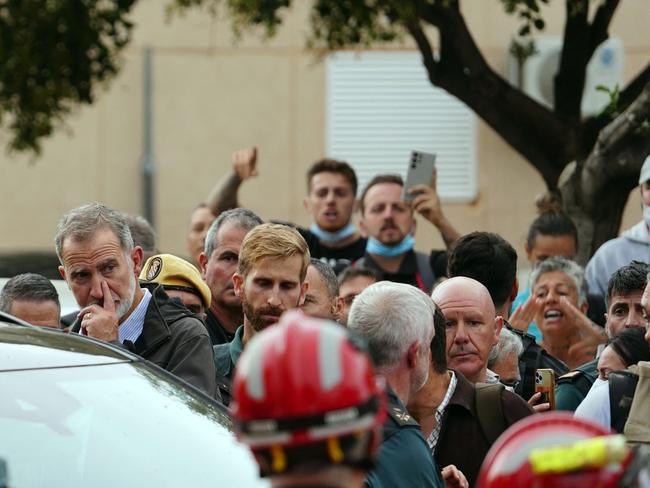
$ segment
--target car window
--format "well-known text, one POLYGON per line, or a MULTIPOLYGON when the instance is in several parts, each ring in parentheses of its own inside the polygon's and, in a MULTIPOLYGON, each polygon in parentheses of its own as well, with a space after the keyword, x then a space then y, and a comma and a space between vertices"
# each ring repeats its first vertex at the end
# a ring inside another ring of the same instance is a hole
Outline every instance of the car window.
POLYGON ((229 428, 229 419, 219 408, 193 392, 169 381, 144 365, 136 363, 122 363, 109 365, 2 372, 0 378, 0 456, 7 464, 10 487, 25 488, 49 486, 82 487, 161 487, 268 486, 258 480, 257 467, 250 452, 236 441, 229 428))

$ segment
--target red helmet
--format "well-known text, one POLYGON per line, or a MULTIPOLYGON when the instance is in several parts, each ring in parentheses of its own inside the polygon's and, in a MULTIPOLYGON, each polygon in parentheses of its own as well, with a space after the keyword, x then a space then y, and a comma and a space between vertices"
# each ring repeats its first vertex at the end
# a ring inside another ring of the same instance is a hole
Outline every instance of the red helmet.
POLYGON ((615 435, 603 427, 578 418, 567 412, 553 412, 530 416, 513 425, 500 437, 487 454, 479 474, 478 487, 485 488, 533 487, 538 488, 587 488, 616 487, 633 458, 632 452, 628 449, 623 436, 615 435))
POLYGON ((349 332, 340 325, 324 320, 309 318, 297 310, 285 314, 277 325, 257 334, 248 344, 238 362, 233 381, 233 402, 231 406, 236 431, 240 439, 251 447, 258 460, 263 474, 282 473, 306 460, 312 463, 320 458, 325 464, 340 463, 368 466, 380 443, 382 426, 386 415, 385 389, 382 382, 374 373, 370 360, 350 339, 349 332))

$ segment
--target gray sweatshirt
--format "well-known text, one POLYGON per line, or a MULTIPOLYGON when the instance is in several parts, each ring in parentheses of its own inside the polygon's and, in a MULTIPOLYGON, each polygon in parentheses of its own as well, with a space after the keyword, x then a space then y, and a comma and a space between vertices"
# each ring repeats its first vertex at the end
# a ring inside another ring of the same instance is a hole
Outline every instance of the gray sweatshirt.
POLYGON ((645 223, 641 221, 623 233, 622 236, 605 242, 596 252, 589 261, 586 268, 586 278, 590 294, 598 294, 604 297, 607 292, 607 284, 612 274, 621 267, 629 264, 634 260, 650 263, 650 235, 645 223))

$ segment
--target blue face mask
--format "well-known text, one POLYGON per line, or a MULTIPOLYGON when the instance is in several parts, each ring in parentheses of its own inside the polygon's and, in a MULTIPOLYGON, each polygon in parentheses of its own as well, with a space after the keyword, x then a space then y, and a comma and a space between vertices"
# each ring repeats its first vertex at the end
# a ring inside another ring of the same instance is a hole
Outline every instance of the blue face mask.
POLYGON ((415 242, 415 240, 411 234, 408 234, 401 242, 393 246, 388 246, 383 244, 373 237, 369 237, 366 248, 366 252, 386 257, 395 257, 405 253, 413 249, 415 242))
POLYGON ((351 223, 335 232, 326 231, 321 228, 316 224, 312 223, 310 227, 310 231, 317 236, 320 241, 329 243, 334 242, 338 242, 343 240, 349 237, 355 233, 356 229, 355 225, 351 223))

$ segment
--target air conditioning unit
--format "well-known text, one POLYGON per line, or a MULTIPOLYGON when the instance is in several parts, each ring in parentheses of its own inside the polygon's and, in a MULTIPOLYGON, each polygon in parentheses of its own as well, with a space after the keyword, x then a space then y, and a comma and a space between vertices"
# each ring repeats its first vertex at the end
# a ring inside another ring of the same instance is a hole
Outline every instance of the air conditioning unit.
MULTIPOLYGON (((524 92, 539 102, 552 108, 554 103, 554 78, 558 70, 562 46, 562 39, 558 37, 542 37, 535 41, 537 52, 524 61, 522 76, 520 81, 518 61, 510 52, 508 58, 508 72, 509 80, 513 85, 523 88, 524 92)), ((588 116, 598 114, 609 101, 609 97, 606 93, 596 90, 596 86, 603 85, 612 90, 617 83, 621 88, 623 80, 624 52, 622 41, 616 37, 607 40, 598 47, 588 65, 581 107, 583 115, 588 116)))

